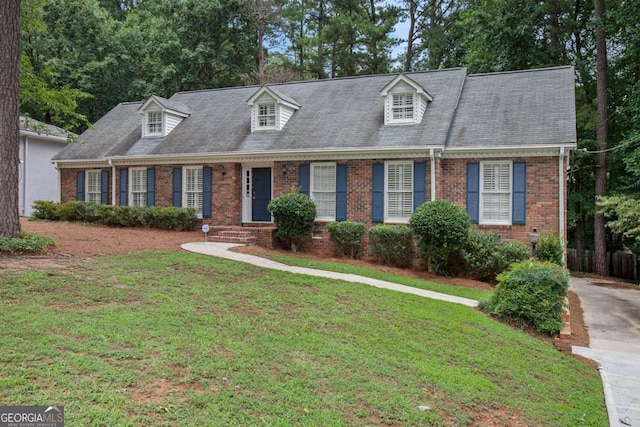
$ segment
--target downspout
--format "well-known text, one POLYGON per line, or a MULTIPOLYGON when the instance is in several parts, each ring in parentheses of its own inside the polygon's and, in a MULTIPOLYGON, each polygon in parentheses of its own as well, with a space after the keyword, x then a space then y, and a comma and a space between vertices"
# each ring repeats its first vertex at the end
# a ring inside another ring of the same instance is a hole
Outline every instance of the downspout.
POLYGON ((435 149, 431 148, 429 153, 430 157, 430 171, 431 187, 430 185, 431 191, 431 201, 434 201, 436 197, 436 182, 435 159, 435 155, 434 150, 435 149))
POLYGON ((62 183, 61 172, 57 161, 52 161, 53 165, 57 172, 57 202, 61 203, 62 201, 62 183))
POLYGON ((27 174, 28 146, 28 138, 25 134, 24 138, 23 153, 23 158, 19 162, 19 179, 21 188, 22 196, 22 203, 19 207, 19 215, 26 215, 27 195, 27 174))
MULTIPOLYGON (((564 176, 565 166, 565 148, 560 146, 559 159, 559 228, 559 238, 566 258, 565 244, 565 192, 566 180, 564 176)), ((565 266, 566 264, 566 259, 565 260, 565 266)))
POLYGON ((111 185, 112 201, 112 205, 115 206, 116 204, 116 169, 115 165, 113 165, 112 159, 108 159, 108 164, 111 166, 112 170, 112 181, 111 185))

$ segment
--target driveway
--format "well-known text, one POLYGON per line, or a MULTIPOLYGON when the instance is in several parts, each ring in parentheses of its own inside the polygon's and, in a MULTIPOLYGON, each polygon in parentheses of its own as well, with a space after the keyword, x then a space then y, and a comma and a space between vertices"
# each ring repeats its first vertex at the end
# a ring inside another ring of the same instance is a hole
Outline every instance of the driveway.
POLYGON ((584 322, 588 329, 590 342, 589 347, 573 347, 573 352, 597 361, 603 382, 610 426, 633 426, 640 427, 640 290, 629 286, 622 286, 614 282, 600 279, 570 277, 570 289, 579 296, 584 314, 584 322))

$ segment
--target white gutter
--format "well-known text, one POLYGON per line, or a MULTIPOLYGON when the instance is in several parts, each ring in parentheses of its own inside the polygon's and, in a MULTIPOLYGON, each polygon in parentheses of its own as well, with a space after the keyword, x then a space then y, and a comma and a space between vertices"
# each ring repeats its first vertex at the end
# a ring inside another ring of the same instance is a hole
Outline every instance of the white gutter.
POLYGON ((115 165, 113 165, 112 159, 108 159, 108 163, 110 167, 111 165, 112 171, 112 182, 111 186, 112 198, 112 205, 116 206, 116 169, 115 165))
POLYGON ((24 136, 30 136, 39 139, 54 141, 59 142, 68 142, 68 138, 66 136, 52 135, 44 133, 39 133, 34 131, 24 130, 20 130, 20 134, 24 136))
POLYGON ((558 196, 559 198, 559 237, 561 245, 563 249, 563 254, 565 253, 564 248, 565 250, 565 191, 566 179, 564 178, 565 162, 565 147, 560 147, 558 164, 559 166, 559 192, 558 196))
POLYGON ((431 148, 429 153, 430 159, 430 163, 431 185, 431 201, 434 201, 436 198, 436 181, 435 160, 435 154, 433 148, 431 148))
POLYGON ((61 172, 58 166, 58 162, 56 161, 52 161, 53 165, 57 172, 57 201, 61 203, 62 201, 62 197, 61 172))

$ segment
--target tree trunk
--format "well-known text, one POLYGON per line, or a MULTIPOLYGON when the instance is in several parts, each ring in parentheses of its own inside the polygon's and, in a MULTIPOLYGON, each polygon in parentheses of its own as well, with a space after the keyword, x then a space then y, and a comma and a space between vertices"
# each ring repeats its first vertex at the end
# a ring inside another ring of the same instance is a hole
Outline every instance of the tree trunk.
MULTIPOLYGON (((599 150, 595 181, 595 197, 605 195, 607 186, 607 143, 608 133, 607 122, 608 118, 607 111, 608 107, 607 94, 607 67, 606 44, 606 35, 604 27, 604 0, 595 0, 595 17, 597 22, 596 33, 596 60, 597 82, 597 103, 600 122, 597 131, 597 139, 599 143, 599 150)), ((594 219, 594 231, 595 273, 602 275, 607 275, 606 260, 605 218, 596 208, 594 219)))
POLYGON ((415 39, 416 13, 417 6, 414 0, 409 0, 408 4, 409 6, 409 23, 407 41, 407 47, 406 54, 403 71, 408 72, 412 71, 413 57, 413 46, 415 39))
POLYGON ((18 126, 19 114, 19 61, 20 49, 19 44, 20 0, 6 0, 0 3, 0 237, 9 237, 16 238, 20 237, 19 206, 19 130, 18 126))

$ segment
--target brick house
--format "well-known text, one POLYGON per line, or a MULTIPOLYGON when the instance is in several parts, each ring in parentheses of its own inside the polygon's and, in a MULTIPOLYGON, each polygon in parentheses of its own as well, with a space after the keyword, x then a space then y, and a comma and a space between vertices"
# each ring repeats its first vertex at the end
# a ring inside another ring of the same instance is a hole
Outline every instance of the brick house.
POLYGON ((576 148, 574 73, 572 66, 522 71, 468 75, 465 68, 242 87, 176 93, 169 99, 153 96, 143 102, 121 102, 79 137, 81 143, 72 144, 52 159, 59 170, 62 201, 81 200, 120 205, 194 207, 207 224, 226 227, 269 226, 273 222, 266 205, 273 198, 297 188, 310 196, 319 208, 313 242, 320 247, 329 241, 324 224, 338 219, 364 222, 368 227, 380 223, 406 223, 414 209, 427 200, 447 199, 466 209, 480 230, 494 231, 506 239, 527 240, 527 234, 533 227, 565 236, 566 178, 570 151, 576 148))

